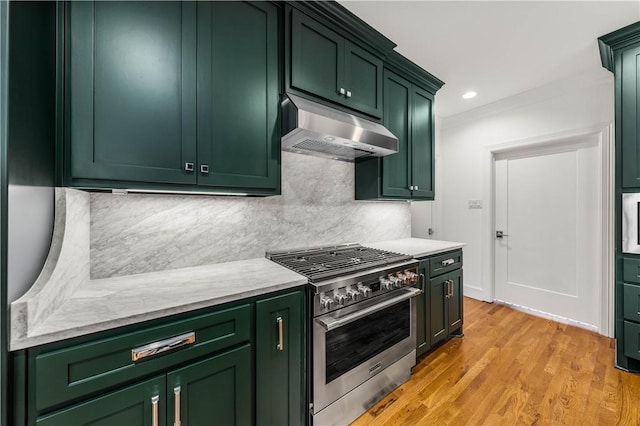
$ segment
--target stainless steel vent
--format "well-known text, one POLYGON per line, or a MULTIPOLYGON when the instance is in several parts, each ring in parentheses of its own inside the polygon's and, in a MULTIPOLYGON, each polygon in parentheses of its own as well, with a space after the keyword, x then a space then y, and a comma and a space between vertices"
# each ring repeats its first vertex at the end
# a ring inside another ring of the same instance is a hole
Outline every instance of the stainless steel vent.
POLYGON ((358 158, 370 156, 377 157, 396 153, 398 149, 398 139, 387 129, 381 124, 346 113, 291 94, 286 94, 282 103, 283 120, 282 133, 282 150, 352 162, 358 158))
POLYGON ((349 147, 333 144, 324 141, 309 139, 307 139, 293 146, 292 149, 295 152, 308 151, 316 155, 336 159, 347 159, 351 161, 361 157, 370 156, 372 152, 349 147))

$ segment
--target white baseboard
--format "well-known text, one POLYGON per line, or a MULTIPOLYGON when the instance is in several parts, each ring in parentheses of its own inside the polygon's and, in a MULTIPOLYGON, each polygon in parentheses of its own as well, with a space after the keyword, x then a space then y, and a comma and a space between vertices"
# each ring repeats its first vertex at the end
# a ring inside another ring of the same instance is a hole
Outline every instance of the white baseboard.
POLYGON ((597 326, 568 318, 544 312, 536 309, 530 308, 515 304, 510 303, 496 299, 494 302, 498 304, 504 305, 519 311, 539 317, 547 319, 561 323, 570 325, 585 329, 601 334, 599 329, 597 326))
POLYGON ((464 283, 463 289, 463 293, 465 297, 469 297, 478 300, 488 302, 490 302, 490 300, 486 300, 486 298, 484 297, 482 288, 477 287, 465 284, 464 283))

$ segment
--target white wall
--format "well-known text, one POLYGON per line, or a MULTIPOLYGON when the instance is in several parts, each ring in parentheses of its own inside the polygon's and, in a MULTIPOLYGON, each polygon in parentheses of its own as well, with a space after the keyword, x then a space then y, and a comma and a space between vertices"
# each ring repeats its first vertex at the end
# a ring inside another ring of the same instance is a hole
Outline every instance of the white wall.
POLYGON ((484 200, 492 185, 491 171, 486 162, 488 146, 533 139, 607 125, 614 120, 614 98, 613 77, 604 70, 600 73, 581 76, 549 85, 455 116, 440 119, 442 126, 437 141, 440 145, 441 158, 436 167, 436 178, 441 188, 436 198, 435 228, 439 230, 438 239, 462 242, 468 244, 464 249, 464 270, 465 294, 471 297, 487 300, 492 286, 490 273, 492 258, 483 244, 483 234, 491 232, 486 215, 489 200, 484 200), (482 210, 468 210, 468 200, 483 200, 482 210))

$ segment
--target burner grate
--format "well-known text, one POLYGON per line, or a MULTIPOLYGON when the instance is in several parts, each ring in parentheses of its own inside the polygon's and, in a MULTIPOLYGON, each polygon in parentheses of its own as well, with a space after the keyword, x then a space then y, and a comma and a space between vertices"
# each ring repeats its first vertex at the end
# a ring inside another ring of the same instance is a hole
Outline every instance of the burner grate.
POLYGON ((271 255, 272 260, 306 277, 313 282, 337 277, 351 273, 370 269, 412 259, 410 256, 357 245, 345 247, 335 247, 311 250, 303 250, 287 253, 271 255))

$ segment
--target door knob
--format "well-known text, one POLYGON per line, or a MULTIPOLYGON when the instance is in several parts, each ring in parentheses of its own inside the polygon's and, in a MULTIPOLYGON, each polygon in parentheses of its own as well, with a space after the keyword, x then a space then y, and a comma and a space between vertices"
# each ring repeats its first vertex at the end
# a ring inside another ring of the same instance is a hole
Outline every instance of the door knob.
POLYGON ((504 234, 504 231, 498 230, 496 232, 496 237, 497 239, 501 239, 506 236, 510 236, 508 234, 504 234))

